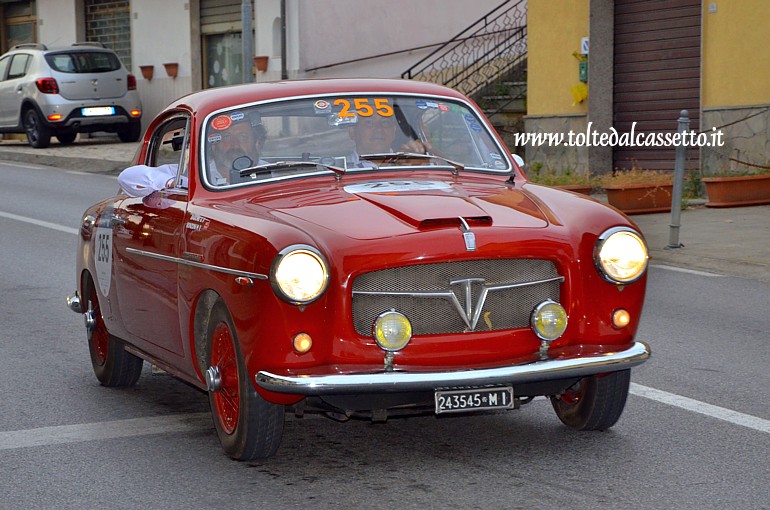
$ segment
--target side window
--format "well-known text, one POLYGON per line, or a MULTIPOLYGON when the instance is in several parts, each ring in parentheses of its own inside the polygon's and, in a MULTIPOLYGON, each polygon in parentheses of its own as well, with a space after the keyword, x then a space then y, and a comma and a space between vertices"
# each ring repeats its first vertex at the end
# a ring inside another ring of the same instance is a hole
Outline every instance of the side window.
POLYGON ((8 80, 23 77, 26 73, 29 63, 30 59, 30 55, 24 54, 15 54, 11 62, 8 75, 8 80))
POLYGON ((147 161, 147 165, 155 167, 172 164, 177 166, 177 179, 174 187, 187 187, 189 140, 188 134, 189 130, 189 118, 185 116, 179 116, 171 119, 159 127, 153 135, 147 161))
POLYGON ((0 60, 0 81, 4 81, 7 68, 11 57, 9 56, 10 57, 5 57, 1 59, 0 60))

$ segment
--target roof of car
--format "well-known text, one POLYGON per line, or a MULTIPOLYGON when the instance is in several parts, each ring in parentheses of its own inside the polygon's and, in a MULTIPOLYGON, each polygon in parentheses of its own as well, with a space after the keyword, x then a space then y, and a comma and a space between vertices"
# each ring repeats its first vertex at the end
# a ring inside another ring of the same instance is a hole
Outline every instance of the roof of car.
POLYGON ((173 109, 184 106, 204 116, 214 111, 236 105, 273 99, 303 96, 359 93, 364 94, 383 94, 394 93, 428 95, 434 95, 460 99, 466 99, 463 95, 452 89, 432 83, 413 80, 360 78, 362 79, 334 79, 300 80, 247 84, 213 88, 192 93, 182 97, 170 105, 167 109, 173 109))

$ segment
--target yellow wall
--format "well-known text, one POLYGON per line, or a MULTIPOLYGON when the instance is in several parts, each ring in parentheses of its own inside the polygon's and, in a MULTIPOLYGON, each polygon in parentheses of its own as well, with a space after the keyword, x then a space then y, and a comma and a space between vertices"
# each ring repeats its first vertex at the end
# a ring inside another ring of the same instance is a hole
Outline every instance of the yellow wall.
MULTIPOLYGON (((770 102, 770 0, 704 0, 703 5, 703 43, 702 104, 704 108, 766 104, 770 102), (709 13, 709 4, 716 4, 716 13, 709 13)), ((530 0, 530 9, 534 1, 530 0)))
POLYGON ((589 16, 589 0, 528 0, 528 60, 527 115, 550 115, 584 113, 587 111, 587 101, 573 106, 571 88, 579 83, 578 62, 572 55, 572 51, 579 52, 582 37, 588 36, 589 16))

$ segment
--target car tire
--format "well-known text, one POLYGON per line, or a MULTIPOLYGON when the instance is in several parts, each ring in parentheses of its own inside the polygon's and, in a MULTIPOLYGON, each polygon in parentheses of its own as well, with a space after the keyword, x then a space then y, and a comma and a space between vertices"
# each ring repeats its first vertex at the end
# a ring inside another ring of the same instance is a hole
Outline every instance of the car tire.
POLYGON ((51 133, 50 129, 45 124, 39 112, 34 108, 28 108, 23 115, 23 124, 28 140, 29 145, 35 148, 45 148, 50 145, 51 133))
POLYGON ((584 378, 560 395, 551 397, 551 403, 557 415, 563 423, 574 429, 586 431, 593 430, 606 430, 613 426, 619 419, 624 409, 630 385, 630 369, 601 376, 593 376, 584 378))
POLYGON ((77 137, 77 133, 60 133, 56 135, 56 137, 61 145, 69 145, 73 143, 77 137))
POLYGON ((213 420, 220 442, 225 453, 235 460, 245 461, 268 458, 275 454, 282 439, 285 407, 268 402, 259 395, 250 380, 239 347, 234 326, 231 317, 222 301, 218 301, 212 308, 207 331, 207 357, 208 367, 218 367, 221 382, 216 391, 209 391, 209 399, 213 420))
POLYGON ((93 281, 89 279, 89 283, 85 297, 86 313, 90 314, 94 322, 87 335, 90 355, 93 369, 97 378, 102 385, 108 387, 126 387, 135 385, 141 375, 143 360, 125 350, 123 341, 109 333, 102 315, 96 290, 93 281))
POLYGON ((139 140, 141 136, 141 123, 137 122, 130 122, 127 128, 120 129, 117 133, 119 138, 122 142, 127 143, 135 142, 139 140))

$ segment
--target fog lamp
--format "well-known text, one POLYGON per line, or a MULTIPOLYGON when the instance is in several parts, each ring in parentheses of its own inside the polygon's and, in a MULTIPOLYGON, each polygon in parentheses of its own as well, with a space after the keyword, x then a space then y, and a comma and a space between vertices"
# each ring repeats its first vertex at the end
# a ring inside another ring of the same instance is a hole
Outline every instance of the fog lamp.
POLYGON ((546 300, 538 305, 532 313, 531 320, 531 326, 536 335, 541 339, 550 342, 560 337, 566 329, 568 321, 568 316, 565 309, 558 303, 551 300, 546 300))
POLYGON ((612 313, 612 321, 613 325, 617 328, 621 328, 625 327, 629 324, 631 319, 628 311, 623 309, 619 309, 612 313))
POLYGON ((305 333, 298 333, 293 339, 293 346, 296 351, 301 354, 308 352, 312 346, 312 339, 309 334, 305 333))
POLYGON ((384 350, 390 352, 398 351, 404 348, 408 343, 412 336, 412 328, 410 322, 403 314, 393 311, 382 313, 376 320, 373 327, 373 336, 378 345, 384 350))

